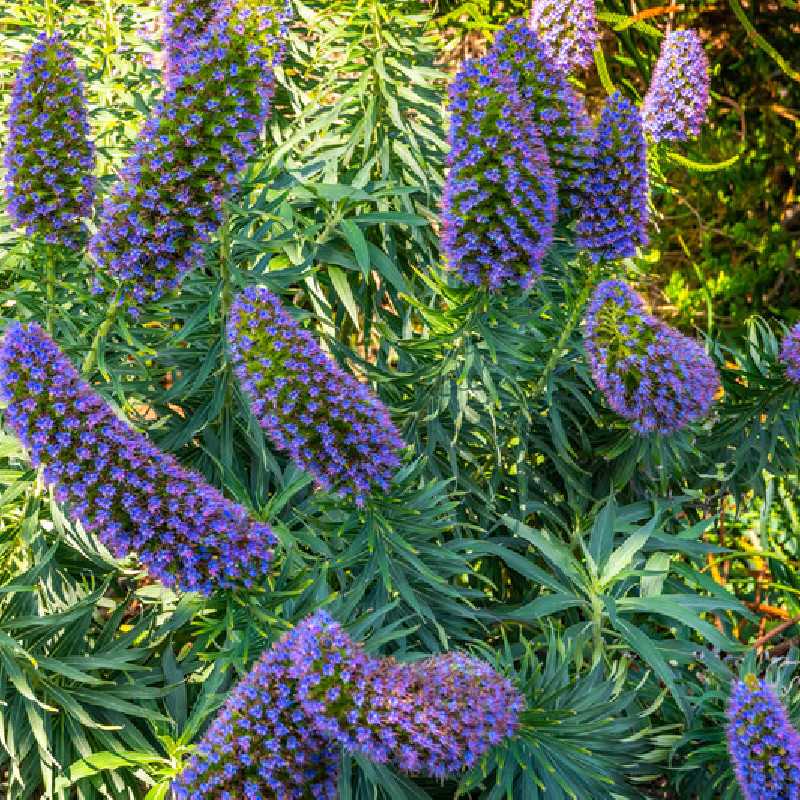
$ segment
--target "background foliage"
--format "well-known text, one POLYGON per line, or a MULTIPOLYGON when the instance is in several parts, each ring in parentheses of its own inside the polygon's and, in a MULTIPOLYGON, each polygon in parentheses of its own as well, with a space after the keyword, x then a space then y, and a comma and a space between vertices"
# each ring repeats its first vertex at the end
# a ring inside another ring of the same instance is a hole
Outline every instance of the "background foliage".
MULTIPOLYGON (((624 267, 685 325, 723 333, 709 346, 723 372, 724 396, 708 423, 667 439, 635 437, 605 406, 587 373, 579 322, 589 289, 598 278, 560 235, 534 293, 490 295, 464 286, 440 268, 437 215, 446 146, 445 87, 455 59, 479 49, 494 27, 526 7, 475 3, 432 7, 394 0, 295 1, 296 18, 264 147, 245 176, 203 267, 136 321, 107 321, 107 309, 88 291, 96 271, 91 261, 64 252, 59 261, 57 339, 77 361, 93 352, 97 386, 140 428, 274 527, 283 547, 269 586, 248 594, 179 597, 148 581, 134 560, 117 561, 65 518, 11 437, 0 438, 0 785, 7 798, 167 798, 169 781, 233 681, 290 625, 323 603, 373 650, 409 658, 454 647, 470 648, 517 677, 531 704, 521 738, 455 785, 413 781, 355 757, 343 756, 341 798, 530 798, 738 797, 724 754, 720 723, 730 678, 767 653, 771 678, 786 688, 797 720, 800 698, 794 687, 800 582, 795 572, 800 399, 776 363, 780 322, 743 319, 757 309, 793 318, 798 82, 791 66, 777 61, 769 46, 789 57, 800 16, 792 3, 744 7, 706 3, 650 15, 606 1, 603 81, 590 77, 587 89, 598 102, 610 81, 637 98, 646 85, 665 23, 696 24, 704 31, 714 66, 714 117, 696 144, 655 161, 659 231, 648 258, 624 267), (266 442, 236 384, 223 344, 223 319, 234 290, 264 282, 294 305, 342 363, 374 382, 411 448, 391 493, 358 510, 319 492, 266 442)), ((61 24, 81 54, 106 188, 160 89, 156 4, 60 2, 61 24)), ((38 253, 0 216, 0 298, 4 320, 45 317, 38 253)), ((4 106, 17 63, 43 23, 41 4, 11 0, 0 14, 0 85, 4 106)))

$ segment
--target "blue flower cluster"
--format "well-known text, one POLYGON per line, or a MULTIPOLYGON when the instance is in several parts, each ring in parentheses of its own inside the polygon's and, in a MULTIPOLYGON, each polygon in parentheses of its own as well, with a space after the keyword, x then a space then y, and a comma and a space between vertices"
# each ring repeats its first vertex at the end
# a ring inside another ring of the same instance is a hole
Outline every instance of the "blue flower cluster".
POLYGON ((57 32, 51 36, 41 34, 26 54, 14 85, 9 110, 8 137, 4 161, 6 172, 6 192, 9 214, 16 225, 25 229, 28 235, 41 237, 45 242, 72 248, 77 247, 84 232, 82 219, 91 214, 95 184, 93 173, 95 160, 94 147, 90 140, 82 81, 70 47, 57 32))
POLYGON ((585 335, 586 349, 594 380, 614 411, 632 422, 634 430, 646 434, 655 432, 667 435, 708 414, 720 385, 719 377, 713 362, 698 342, 683 335, 648 314, 641 298, 627 283, 610 279, 598 285, 587 311, 585 335))
POLYGON ((236 688, 173 787, 178 800, 311 800, 333 800, 337 795, 339 748, 360 753, 379 763, 391 763, 402 771, 442 778, 474 766, 489 749, 515 733, 525 701, 510 683, 482 662, 454 653, 408 664, 367 656, 326 612, 320 611, 304 621, 262 656, 248 676, 236 688))
POLYGON ((248 287, 233 303, 229 320, 228 335, 231 353, 241 385, 251 401, 253 413, 273 444, 314 477, 323 488, 334 488, 361 506, 373 485, 386 491, 400 462, 398 451, 405 445, 386 409, 368 387, 343 370, 323 351, 310 332, 303 329, 282 307, 277 297, 264 288, 248 287))
POLYGON ((734 683, 727 712, 729 722, 727 729, 728 747, 738 783, 746 800, 800 800, 800 736, 792 725, 786 712, 773 690, 762 680, 751 674, 734 683))
POLYGON ((571 86, 566 75, 553 61, 546 47, 524 19, 513 20, 499 31, 485 58, 493 65, 487 71, 507 75, 513 82, 520 102, 529 112, 545 144, 555 174, 559 196, 559 213, 565 218, 570 218, 579 208, 592 168, 594 131, 583 101, 571 86))
POLYGON ((177 286, 184 274, 202 261, 204 244, 221 223, 223 200, 231 194, 236 178, 254 151, 268 113, 273 89, 273 64, 282 52, 281 37, 289 12, 255 0, 222 0, 208 28, 198 37, 180 41, 187 53, 174 64, 169 86, 141 132, 133 155, 123 167, 121 178, 104 205, 98 229, 89 246, 97 263, 126 283, 126 301, 130 304, 152 301, 177 286))
POLYGON ((203 34, 211 23, 220 4, 220 0, 162 0, 162 19, 163 31, 162 40, 164 52, 164 73, 166 85, 171 85, 181 74, 181 61, 193 53, 192 43, 203 34))
POLYGON ((710 99, 709 63, 701 41, 695 30, 674 30, 665 37, 653 74, 650 87, 645 98, 642 111, 645 131, 656 141, 682 141, 699 134, 705 120, 710 99))
POLYGON ((466 282, 498 289, 508 281, 515 280, 527 289, 541 270, 542 261, 551 245, 557 213, 557 186, 548 155, 534 121, 535 111, 517 97, 514 82, 499 70, 494 60, 467 61, 450 87, 450 150, 443 202, 442 246, 449 266, 458 271, 466 282))
POLYGON ((227 500, 199 476, 182 468, 172 456, 160 452, 147 438, 130 428, 80 377, 73 365, 38 325, 11 324, 0 346, 0 397, 9 403, 4 420, 27 448, 35 466, 44 465, 44 480, 56 486, 56 500, 66 504, 70 515, 101 540, 119 558, 135 550, 152 576, 165 584, 182 590, 209 593, 214 589, 252 587, 268 573, 276 540, 268 526, 253 521, 242 507, 227 500))
POLYGON ((531 26, 549 52, 552 59, 568 74, 579 68, 588 68, 593 62, 593 53, 599 36, 595 5, 595 0, 533 0, 531 18, 531 26))
POLYGON ((648 240, 647 227, 649 219, 648 196, 647 148, 639 110, 629 99, 617 92, 608 99, 603 109, 595 140, 596 150, 592 166, 588 172, 579 221, 576 228, 576 241, 579 247, 587 250, 594 261, 619 259, 634 256, 638 248, 644 246, 648 240))
POLYGON ((789 331, 784 338, 781 345, 780 360, 784 364, 787 376, 792 381, 796 383, 800 383, 800 322, 793 327, 789 331))

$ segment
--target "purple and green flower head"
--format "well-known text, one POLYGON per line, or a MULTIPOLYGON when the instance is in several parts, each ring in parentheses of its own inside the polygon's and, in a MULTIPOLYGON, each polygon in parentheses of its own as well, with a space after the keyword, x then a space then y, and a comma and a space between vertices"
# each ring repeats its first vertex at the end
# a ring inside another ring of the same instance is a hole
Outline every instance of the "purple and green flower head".
POLYGON ((69 360, 38 325, 12 323, 0 345, 0 392, 8 405, 3 420, 24 444, 34 465, 42 467, 46 482, 55 486, 57 501, 64 503, 70 516, 99 538, 117 558, 135 551, 152 577, 181 590, 209 593, 217 589, 254 588, 264 581, 270 570, 276 539, 267 525, 254 521, 243 507, 229 501, 199 475, 183 469, 174 457, 158 450, 145 436, 131 428, 80 376, 69 360))
POLYGON ((542 262, 552 242, 557 212, 557 186, 548 155, 534 120, 536 114, 517 94, 514 81, 491 59, 466 61, 450 87, 450 149, 443 201, 442 247, 449 267, 458 271, 466 282, 498 289, 511 280, 527 289, 542 269, 542 262))
POLYGON ((475 765, 488 750, 516 732, 525 701, 509 681, 483 662, 455 653, 406 664, 370 656, 324 611, 319 611, 298 625, 265 653, 232 694, 173 787, 178 800, 231 800, 247 797, 289 800, 335 799, 340 750, 363 754, 377 763, 390 764, 404 772, 440 778, 452 776, 475 765))
POLYGON ((335 490, 362 505, 372 490, 387 491, 400 462, 399 452, 404 443, 386 408, 367 386, 339 367, 317 342, 282 306, 277 297, 265 288, 250 287, 239 295, 232 306, 228 328, 229 345, 237 376, 259 424, 276 447, 313 476, 323 488, 335 490))
POLYGON ((650 88, 646 94, 642 110, 645 131, 655 142, 669 142, 684 141, 699 134, 706 117, 710 99, 709 62, 697 31, 689 29, 669 32, 662 43, 661 51, 652 76, 650 88))
MULTIPOLYGON (((525 19, 513 20, 499 31, 485 58, 487 73, 509 79, 514 88, 515 101, 528 112, 546 148, 555 175, 559 198, 559 214, 568 220, 577 212, 587 186, 594 150, 592 125, 584 104, 569 82, 568 77, 553 59, 547 48, 525 19)), ((500 86, 505 87, 505 79, 500 86)))
POLYGON ((269 110, 273 87, 273 68, 283 51, 283 34, 287 19, 287 9, 252 0, 222 0, 206 30, 181 40, 184 56, 172 62, 170 80, 164 95, 145 124, 131 157, 122 168, 121 177, 103 206, 97 232, 90 244, 90 251, 98 264, 122 282, 125 302, 132 306, 155 300, 176 287, 187 272, 203 263, 204 247, 222 221, 223 203, 235 190, 237 178, 255 152, 269 110))
POLYGON ((94 175, 95 153, 90 137, 82 78, 76 64, 72 49, 59 32, 50 36, 41 34, 26 54, 13 86, 8 123, 8 132, 4 163, 6 169, 5 188, 9 214, 14 224, 24 229, 29 236, 38 237, 45 243, 73 248, 78 247, 85 232, 83 219, 91 215, 95 185, 94 175))
POLYGON ((585 347, 594 380, 611 408, 618 414, 632 423, 633 429, 642 434, 670 434, 704 418, 709 412, 720 385, 719 376, 712 360, 698 342, 680 333, 648 313, 643 300, 629 285, 621 281, 609 280, 598 285, 588 307, 585 325, 585 347))
POLYGON ((549 52, 554 62, 564 71, 569 74, 577 69, 590 67, 593 62, 593 55, 599 34, 594 0, 533 0, 531 16, 531 26, 549 52))
POLYGON ((772 688, 751 673, 733 684, 727 711, 728 722, 727 731, 728 749, 738 783, 746 800, 800 800, 800 735, 791 723, 785 708, 772 688))
POLYGON ((576 228, 576 244, 587 251, 594 262, 603 260, 612 261, 633 256, 648 243, 649 198, 646 143, 638 108, 628 99, 618 91, 607 100, 602 112, 595 139, 596 151, 586 181, 580 216, 576 228))
POLYGON ((780 360, 784 365, 787 377, 794 383, 800 383, 800 322, 789 330, 781 343, 780 360))

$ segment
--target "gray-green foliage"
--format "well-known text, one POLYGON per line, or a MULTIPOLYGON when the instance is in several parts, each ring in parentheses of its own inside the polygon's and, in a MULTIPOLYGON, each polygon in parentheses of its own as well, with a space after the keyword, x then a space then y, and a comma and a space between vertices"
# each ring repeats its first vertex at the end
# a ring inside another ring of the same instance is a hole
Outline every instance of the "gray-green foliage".
MULTIPOLYGON (((492 295, 464 286, 440 267, 437 214, 446 151, 445 72, 435 63, 440 44, 424 11, 400 0, 295 3, 296 15, 263 148, 227 209, 225 225, 181 290, 146 308, 139 318, 108 317, 106 303, 89 292, 95 276, 112 292, 114 283, 78 255, 63 254, 58 263, 56 339, 78 362, 92 352, 96 386, 158 443, 272 525, 281 543, 270 583, 252 592, 180 599, 145 580, 133 558, 118 563, 65 519, 11 438, 0 444, 0 782, 9 800, 39 796, 165 800, 172 775, 237 676, 292 623, 324 603, 371 649, 408 658, 453 647, 472 648, 515 677, 531 702, 519 739, 496 752, 461 782, 463 796, 488 798, 633 798, 679 762, 682 780, 702 784, 707 766, 676 744, 702 712, 696 696, 707 677, 725 675, 722 657, 741 653, 733 625, 753 618, 743 605, 707 575, 706 560, 724 549, 707 540, 726 492, 743 498, 767 470, 790 473, 799 442, 797 396, 782 380, 774 335, 757 325, 747 345, 715 345, 727 392, 715 419, 670 439, 639 439, 607 409, 592 382, 583 353, 580 324, 587 295, 600 273, 587 267, 562 229, 535 290, 492 295), (358 510, 323 492, 267 443, 236 384, 223 342, 225 315, 236 289, 263 282, 286 299, 340 362, 372 381, 409 443, 405 465, 389 493, 358 510)), ((135 30, 153 17, 153 8, 109 5, 99 19, 79 5, 67 14, 66 30, 82 42, 107 185, 157 92, 157 73, 136 55, 150 52, 135 30)), ((46 300, 32 246, 1 222, 0 297, 4 319, 43 319, 46 300)), ((459 782, 435 786, 343 753, 341 798, 453 798, 459 782)), ((3 80, 37 26, 40 10, 15 2, 10 12, 3 80)))

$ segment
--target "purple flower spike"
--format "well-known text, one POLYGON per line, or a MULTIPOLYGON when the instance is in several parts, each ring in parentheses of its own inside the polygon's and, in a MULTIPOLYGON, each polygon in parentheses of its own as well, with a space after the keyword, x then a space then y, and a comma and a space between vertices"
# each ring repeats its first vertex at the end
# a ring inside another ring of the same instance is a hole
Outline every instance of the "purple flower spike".
POLYGON ((586 319, 585 344, 594 380, 613 410, 633 423, 633 429, 642 434, 654 433, 669 434, 705 417, 709 412, 720 384, 719 377, 713 362, 698 342, 683 335, 647 313, 643 300, 629 285, 621 281, 609 280, 598 285, 589 306, 586 319))
POLYGON ((583 102, 569 83, 566 75, 552 59, 546 47, 523 19, 512 20, 500 31, 485 58, 489 75, 500 75, 510 78, 515 87, 515 94, 521 106, 527 110, 545 145, 554 171, 559 194, 559 213, 566 218, 572 217, 579 207, 586 188, 594 150, 592 125, 583 102))
POLYGON ((736 681, 733 686, 727 712, 729 723, 727 728, 728 748, 739 785, 746 800, 800 800, 800 736, 791 723, 787 713, 775 693, 765 682, 750 674, 743 680, 736 681))
POLYGON ((267 525, 252 521, 244 508, 227 500, 198 475, 182 468, 175 458, 160 451, 144 436, 130 428, 80 376, 68 359, 38 325, 11 324, 0 346, 0 396, 9 403, 4 420, 25 445, 35 466, 44 466, 44 480, 56 486, 56 499, 66 504, 70 514, 120 558, 135 550, 152 577, 182 590, 209 593, 215 588, 253 588, 268 574, 276 539, 267 525))
POLYGON ((797 323, 786 335, 781 345, 780 360, 785 366, 787 376, 792 381, 796 383, 800 383, 800 323, 797 323))
POLYGON ((187 55, 192 53, 192 45, 208 28, 217 10, 221 4, 220 0, 163 0, 162 9, 163 25, 164 69, 165 81, 168 86, 173 84, 176 78, 181 76, 182 69, 181 62, 187 55))
POLYGON ((339 748, 364 754, 375 762, 392 764, 403 771, 443 778, 473 767, 488 750, 516 732, 525 701, 511 683, 482 662, 454 653, 408 664, 368 656, 327 613, 321 610, 300 624, 263 655, 248 676, 237 687, 174 785, 177 800, 238 800, 244 798, 292 800, 335 799, 339 748))
POLYGON ((237 177, 253 154, 269 110, 273 87, 273 66, 283 51, 282 38, 288 11, 253 0, 223 0, 207 29, 195 38, 172 43, 185 48, 185 54, 171 65, 170 85, 145 124, 132 155, 122 170, 121 179, 104 205, 97 232, 89 247, 97 263, 125 283, 126 302, 139 304, 156 299, 177 286, 187 271, 202 263, 203 247, 221 222, 223 201, 232 194, 237 177))
POLYGON ((642 113, 645 131, 657 142, 668 142, 683 141, 698 135, 705 121, 709 102, 709 63, 701 41, 696 31, 690 29, 670 32, 665 38, 652 77, 651 85, 645 98, 642 113))
POLYGON ((264 288, 249 287, 238 296, 231 309, 228 331, 229 344, 237 375, 245 392, 250 398, 254 415, 274 445, 315 477, 319 485, 337 490, 362 505, 372 487, 388 490, 393 474, 400 465, 398 451, 405 446, 386 409, 368 387, 340 368, 319 346, 312 334, 302 328, 282 307, 277 297, 264 288))
MULTIPOLYGON (((287 634, 262 655, 245 678, 238 683, 173 785, 176 800, 334 800, 338 797, 339 747, 316 731, 313 718, 306 713, 298 698, 296 679, 292 678, 294 653, 300 642, 314 630, 329 635, 323 644, 328 654, 350 655, 353 648, 349 639, 319 612, 287 634)), ((347 658, 351 671, 347 679, 354 680, 355 659, 347 658)), ((316 668, 313 662, 305 665, 310 673, 316 668)))
POLYGON ((631 101, 617 92, 608 99, 603 110, 596 137, 596 151, 592 168, 589 172, 584 200, 576 230, 576 242, 579 247, 587 250, 594 261, 619 259, 634 256, 639 248, 645 246, 648 240, 647 227, 649 219, 648 193, 647 149, 639 112, 631 101))
POLYGON ((46 243, 77 248, 84 233, 83 218, 91 214, 95 184, 93 173, 95 161, 94 147, 90 140, 82 79, 69 46, 57 32, 51 36, 41 34, 25 56, 14 85, 9 111, 8 138, 4 161, 7 172, 5 190, 10 218, 30 236, 40 236, 46 243))
POLYGON ((552 59, 568 74, 580 68, 587 68, 593 64, 593 54, 598 38, 598 27, 594 0, 534 0, 532 5, 531 26, 550 53, 552 59))
POLYGON ((466 282, 495 289, 512 280, 527 289, 541 271, 543 259, 552 242, 557 212, 557 187, 548 155, 533 120, 534 114, 524 103, 515 99, 515 85, 510 77, 498 72, 497 64, 489 59, 466 62, 450 87, 451 108, 449 170, 444 190, 442 244, 449 266, 459 271, 466 282))

